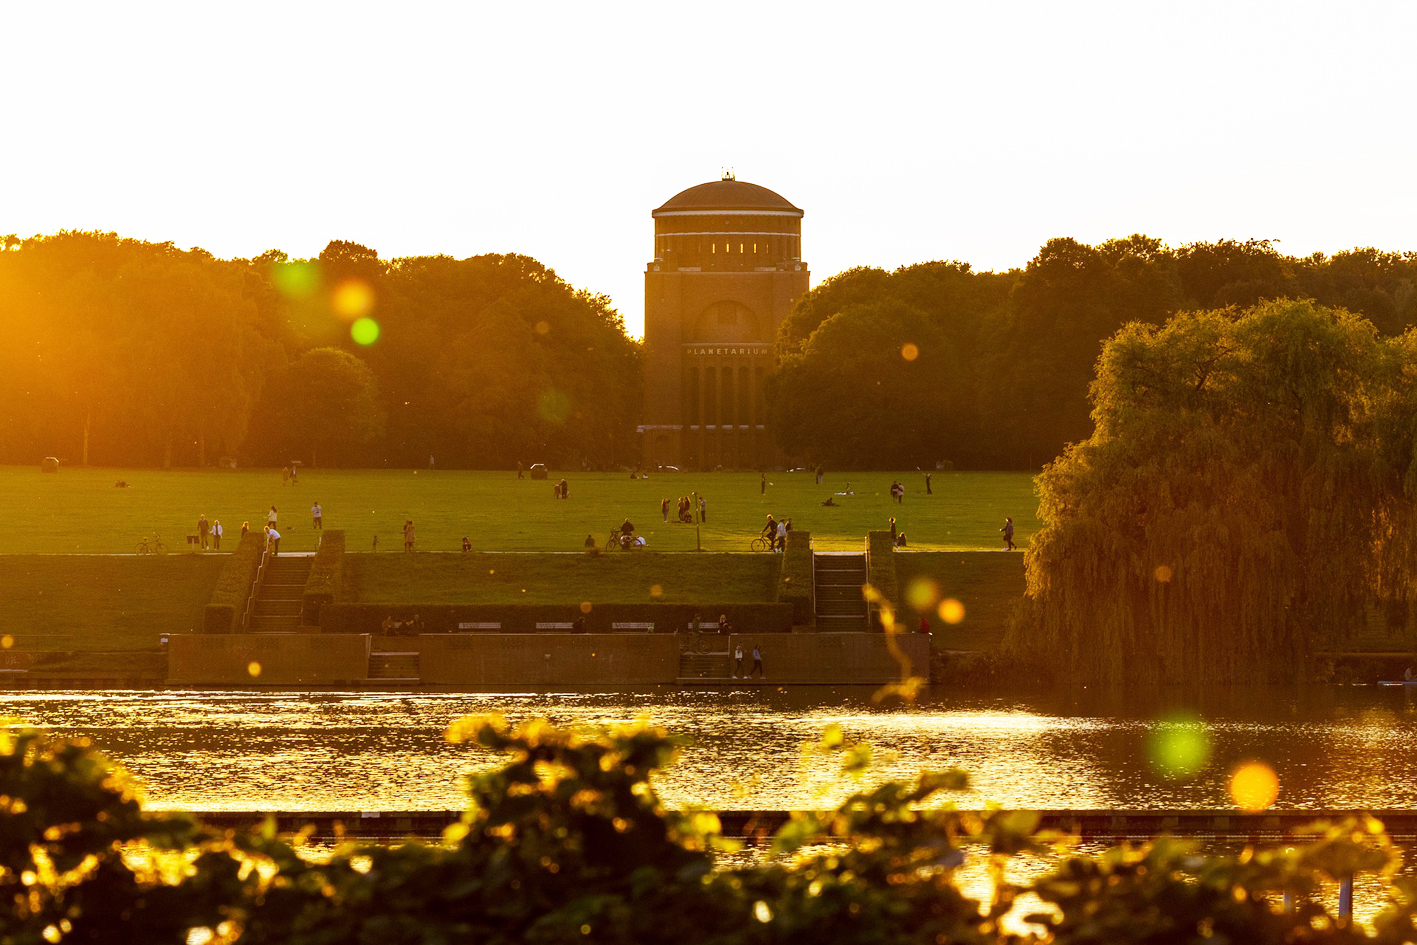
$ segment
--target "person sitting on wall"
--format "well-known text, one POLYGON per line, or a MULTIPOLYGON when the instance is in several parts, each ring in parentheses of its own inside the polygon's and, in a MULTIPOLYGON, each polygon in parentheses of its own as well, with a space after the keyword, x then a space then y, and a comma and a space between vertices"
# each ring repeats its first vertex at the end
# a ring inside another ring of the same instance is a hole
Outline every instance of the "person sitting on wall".
POLYGON ((906 534, 902 532, 897 536, 896 547, 903 548, 907 546, 906 534))
POLYGON ((381 622, 381 632, 385 635, 391 635, 394 631, 398 624, 390 614, 381 622))

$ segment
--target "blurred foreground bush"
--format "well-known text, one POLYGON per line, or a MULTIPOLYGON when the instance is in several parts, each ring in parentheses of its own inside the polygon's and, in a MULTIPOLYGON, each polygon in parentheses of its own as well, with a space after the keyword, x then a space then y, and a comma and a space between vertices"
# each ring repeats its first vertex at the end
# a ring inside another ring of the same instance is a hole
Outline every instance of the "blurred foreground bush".
MULTIPOLYGON (((503 768, 469 776, 470 809, 439 845, 349 846, 319 864, 268 832, 245 835, 203 833, 186 818, 143 812, 123 773, 82 742, 56 740, 29 729, 0 735, 0 943, 382 943, 931 943, 1412 942, 1415 882, 1394 879, 1389 904, 1370 929, 1346 925, 1314 901, 1319 884, 1360 871, 1394 875, 1398 859, 1376 821, 1327 828, 1311 845, 1235 856, 1206 856, 1171 838, 1090 857, 1065 857, 1053 872, 1024 887, 1006 881, 1008 864, 1018 854, 1045 852, 1061 838, 1040 835, 1035 814, 916 809, 941 792, 965 788, 962 772, 926 773, 911 783, 890 783, 852 796, 834 812, 797 815, 776 834, 769 863, 715 869, 715 854, 732 849, 710 814, 666 812, 651 787, 651 774, 673 760, 678 741, 644 725, 585 735, 534 721, 512 728, 496 718, 464 720, 448 736, 508 756, 503 768), (967 854, 987 858, 991 880, 983 902, 961 893, 956 875, 967 854), (999 923, 1026 891, 1046 904, 1029 936, 1008 932, 999 923)), ((828 729, 819 750, 841 753, 844 772, 859 774, 870 765, 869 749, 844 745, 839 729, 828 729)))

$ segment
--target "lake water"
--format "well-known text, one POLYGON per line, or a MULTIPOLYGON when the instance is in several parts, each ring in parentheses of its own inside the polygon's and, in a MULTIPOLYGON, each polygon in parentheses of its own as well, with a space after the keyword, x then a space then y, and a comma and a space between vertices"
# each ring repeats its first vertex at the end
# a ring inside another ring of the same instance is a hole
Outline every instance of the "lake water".
POLYGON ((1417 695, 1402 688, 1344 687, 1301 689, 1270 688, 1135 695, 1075 692, 986 696, 936 693, 907 706, 874 704, 870 689, 614 693, 421 694, 192 692, 12 692, 0 696, 0 714, 66 734, 87 736, 144 782, 149 807, 201 810, 381 810, 461 808, 460 774, 498 761, 480 748, 447 744, 442 735, 450 722, 467 715, 498 712, 513 720, 543 715, 559 723, 609 724, 643 717, 694 740, 679 762, 656 780, 667 805, 770 809, 820 807, 849 793, 829 758, 805 750, 829 723, 840 724, 849 741, 868 741, 879 753, 873 779, 910 777, 922 768, 963 767, 972 773, 972 791, 955 799, 964 808, 992 803, 1023 808, 1179 809, 1229 807, 1228 778, 1236 765, 1256 759, 1271 766, 1279 780, 1278 809, 1397 808, 1417 806, 1417 695), (1158 765, 1156 740, 1179 718, 1196 770, 1186 774, 1158 765))

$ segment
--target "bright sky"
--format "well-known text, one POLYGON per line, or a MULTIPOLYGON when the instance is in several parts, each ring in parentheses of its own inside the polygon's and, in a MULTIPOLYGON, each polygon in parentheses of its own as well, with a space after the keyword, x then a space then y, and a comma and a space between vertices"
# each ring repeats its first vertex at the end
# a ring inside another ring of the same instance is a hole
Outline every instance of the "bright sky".
POLYGON ((735 167, 738 177, 774 189, 805 210, 803 249, 815 283, 849 266, 962 258, 983 269, 1023 266, 1051 236, 1097 241, 1141 231, 1174 244, 1214 238, 1277 238, 1284 253, 1331 252, 1359 245, 1417 251, 1417 52, 1417 1, 1331 3, 831 3, 746 3, 19 3, 0 5, 0 57, 7 87, 0 103, 0 234, 96 228, 241 257, 280 247, 295 256, 314 256, 331 237, 364 242, 384 256, 518 252, 536 257, 574 285, 610 295, 636 335, 642 330, 643 272, 653 250, 651 210, 679 191, 735 167))

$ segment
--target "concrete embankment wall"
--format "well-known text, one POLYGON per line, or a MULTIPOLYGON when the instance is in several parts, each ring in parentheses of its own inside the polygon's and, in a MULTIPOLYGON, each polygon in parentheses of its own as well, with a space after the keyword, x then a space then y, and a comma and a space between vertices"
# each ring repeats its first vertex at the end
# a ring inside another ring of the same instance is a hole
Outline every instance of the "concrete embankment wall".
POLYGON ((459 634, 425 635, 418 639, 422 682, 427 685, 465 686, 542 685, 596 686, 601 685, 673 684, 677 676, 680 650, 677 634, 557 634, 549 633, 533 636, 522 634, 459 634))
POLYGON ((172 636, 169 645, 168 681, 170 685, 318 686, 362 683, 367 678, 370 639, 367 635, 347 634, 182 634, 172 636))
MULTIPOLYGON (((387 648, 418 653, 421 686, 470 688, 566 686, 573 687, 674 685, 679 681, 681 634, 497 634, 432 634, 380 642, 387 648)), ((194 635, 174 636, 171 643, 169 684, 178 685, 287 687, 380 684, 368 678, 370 636, 346 634, 266 634, 194 635), (260 671, 253 675, 249 667, 257 663, 260 671)), ((761 647, 766 677, 774 684, 879 684, 927 672, 929 639, 921 635, 901 635, 894 640, 906 664, 891 653, 887 639, 881 634, 783 634, 707 635, 705 648, 723 654, 742 644, 748 669, 754 643, 761 647)))

